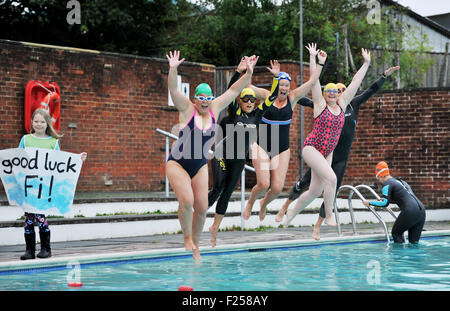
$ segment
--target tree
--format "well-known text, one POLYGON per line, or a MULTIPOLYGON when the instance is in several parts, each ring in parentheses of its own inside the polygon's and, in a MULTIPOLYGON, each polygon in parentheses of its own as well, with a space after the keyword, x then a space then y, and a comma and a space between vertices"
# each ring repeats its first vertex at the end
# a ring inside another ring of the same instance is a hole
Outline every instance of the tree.
MULTIPOLYGON (((393 88, 397 86, 418 86, 422 80, 422 75, 432 63, 426 54, 428 50, 425 37, 413 29, 403 30, 403 23, 399 18, 404 12, 398 7, 385 7, 379 13, 379 23, 369 23, 367 18, 369 11, 366 0, 329 0, 325 1, 315 0, 303 0, 304 44, 314 42, 329 54, 329 66, 322 80, 349 84, 354 74, 362 63, 361 48, 367 48, 373 51, 372 66, 362 87, 366 87, 376 76, 392 65, 401 64, 400 80, 385 82, 385 88, 393 88)), ((299 59, 299 0, 284 0, 278 7, 268 0, 204 0, 198 2, 191 18, 179 23, 174 41, 185 57, 190 60, 210 63, 223 66, 234 66, 243 55, 255 54, 260 56, 259 64, 268 64, 270 59, 299 59)), ((303 53, 303 61, 309 62, 309 53, 303 53)))
MULTIPOLYGON (((81 24, 69 25, 66 18, 69 11, 64 1, 52 0, 3 0, 0 4, 0 37, 5 39, 62 45, 147 56, 163 57, 169 50, 180 49, 184 58, 191 61, 214 64, 220 66, 235 66, 243 55, 260 55, 259 64, 268 64, 271 59, 299 60, 299 37, 299 0, 283 0, 279 6, 272 0, 159 0, 99 0, 81 1, 81 24)), ((326 82, 342 82, 348 84, 362 62, 360 49, 364 47, 373 51, 372 65, 362 87, 366 87, 375 76, 391 65, 400 64, 402 68, 396 80, 389 79, 384 88, 411 87, 420 85, 423 74, 431 65, 426 38, 416 29, 406 29, 401 19, 403 13, 399 7, 381 9, 378 23, 369 23, 367 17, 369 11, 366 0, 303 0, 304 44, 314 42, 329 55, 329 65, 322 80, 326 82)), ((309 54, 304 52, 302 61, 309 62, 309 54)))
POLYGON ((75 24, 71 25, 67 22, 66 17, 70 10, 66 8, 67 2, 55 0, 3 0, 0 5, 0 37, 6 39, 61 45, 115 52, 144 55, 160 55, 160 50, 165 40, 165 35, 169 28, 177 24, 177 7, 184 8, 186 1, 179 1, 176 6, 172 1, 162 0, 137 0, 133 1, 119 0, 104 0, 80 1, 81 7, 81 24, 75 24))

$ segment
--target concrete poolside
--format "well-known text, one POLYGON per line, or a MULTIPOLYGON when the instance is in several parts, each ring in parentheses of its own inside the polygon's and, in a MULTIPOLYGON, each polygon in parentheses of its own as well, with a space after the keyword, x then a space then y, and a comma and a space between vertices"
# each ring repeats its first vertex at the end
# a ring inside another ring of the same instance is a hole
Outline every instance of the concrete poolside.
MULTIPOLYGON (((183 242, 183 236, 180 234, 159 234, 148 236, 130 237, 61 242, 52 242, 52 258, 65 257, 70 257, 76 260, 79 256, 106 254, 118 254, 123 253, 156 250, 182 249, 184 247, 183 242)), ((312 227, 291 227, 286 229, 278 228, 266 228, 260 231, 229 231, 219 232, 217 240, 217 249, 224 245, 234 245, 264 242, 276 242, 300 240, 311 240, 311 243, 316 243, 311 239, 312 227)), ((19 257, 24 253, 25 245, 7 245, 5 246, 0 246, 0 262, 20 261, 19 257)), ((378 224, 358 224, 358 237, 376 235, 384 236, 383 228, 378 224)), ((434 232, 441 231, 450 231, 450 221, 443 221, 441 222, 427 222, 425 226, 425 230, 434 232)), ((335 228, 323 226, 321 233, 321 239, 338 238, 337 232, 335 228)), ((204 232, 201 237, 200 246, 200 250, 210 248, 210 233, 204 232)), ((341 226, 343 238, 354 236, 351 224, 341 226)), ((35 260, 43 263, 46 259, 37 259, 35 260)), ((37 253, 39 250, 39 245, 37 245, 37 253)))

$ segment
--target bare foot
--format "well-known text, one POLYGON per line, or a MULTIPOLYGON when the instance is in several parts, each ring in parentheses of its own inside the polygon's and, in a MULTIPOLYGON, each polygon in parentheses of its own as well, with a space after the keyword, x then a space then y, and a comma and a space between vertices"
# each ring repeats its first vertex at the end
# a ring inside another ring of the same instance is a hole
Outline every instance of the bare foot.
POLYGON ((283 227, 286 228, 287 228, 290 222, 292 221, 295 216, 295 215, 292 209, 286 212, 286 219, 284 223, 283 222, 283 227))
POLYGON ((316 240, 320 240, 320 226, 316 226, 315 224, 313 231, 313 233, 312 237, 316 240))
POLYGON ((193 256, 193 258, 196 263, 200 263, 201 261, 201 257, 199 249, 196 246, 193 250, 192 248, 193 256))
POLYGON ((246 207, 242 215, 242 217, 246 220, 248 220, 249 219, 251 214, 252 206, 249 206, 248 202, 246 206, 246 207))
POLYGON ((329 226, 336 227, 337 225, 337 224, 334 219, 333 216, 331 216, 326 218, 325 219, 325 223, 329 226))
POLYGON ((263 221, 265 217, 266 213, 266 208, 262 206, 262 201, 260 201, 260 206, 259 217, 260 221, 263 221))
POLYGON ((214 247, 216 246, 216 240, 218 231, 213 228, 213 227, 212 225, 209 229, 209 231, 211 234, 211 246, 214 247))
POLYGON ((287 211, 287 207, 282 206, 282 207, 278 213, 277 213, 275 221, 277 222, 281 222, 283 218, 287 211))

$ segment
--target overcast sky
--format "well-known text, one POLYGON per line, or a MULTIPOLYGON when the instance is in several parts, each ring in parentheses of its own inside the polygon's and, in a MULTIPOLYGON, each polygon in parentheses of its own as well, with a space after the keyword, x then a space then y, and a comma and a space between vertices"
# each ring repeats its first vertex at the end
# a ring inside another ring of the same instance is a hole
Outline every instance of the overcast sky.
POLYGON ((450 11, 450 0, 393 0, 404 6, 408 7, 415 12, 423 16, 427 16, 440 14, 449 13, 450 11))

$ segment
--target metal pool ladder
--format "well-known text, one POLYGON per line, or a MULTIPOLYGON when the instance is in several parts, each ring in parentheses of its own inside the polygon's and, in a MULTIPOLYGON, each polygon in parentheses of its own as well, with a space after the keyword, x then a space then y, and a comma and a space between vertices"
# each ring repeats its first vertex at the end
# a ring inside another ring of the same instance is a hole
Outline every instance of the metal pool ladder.
MULTIPOLYGON (((334 208, 337 225, 338 235, 342 237, 342 234, 339 219, 339 215, 336 200, 341 191, 345 190, 350 189, 350 193, 348 197, 348 203, 350 215, 352 223, 353 233, 355 235, 357 234, 356 225, 352 203, 353 194, 357 194, 358 197, 362 200, 366 200, 363 195, 358 190, 362 188, 369 190, 375 197, 378 201, 380 199, 379 195, 370 187, 362 184, 355 187, 348 185, 344 185, 339 188, 336 195, 334 203, 334 208)), ((367 207, 374 215, 379 221, 382 225, 386 236, 387 242, 390 243, 389 233, 386 224, 381 217, 375 210, 372 206, 367 207)), ((385 207, 389 213, 396 219, 397 217, 389 206, 385 207)))

